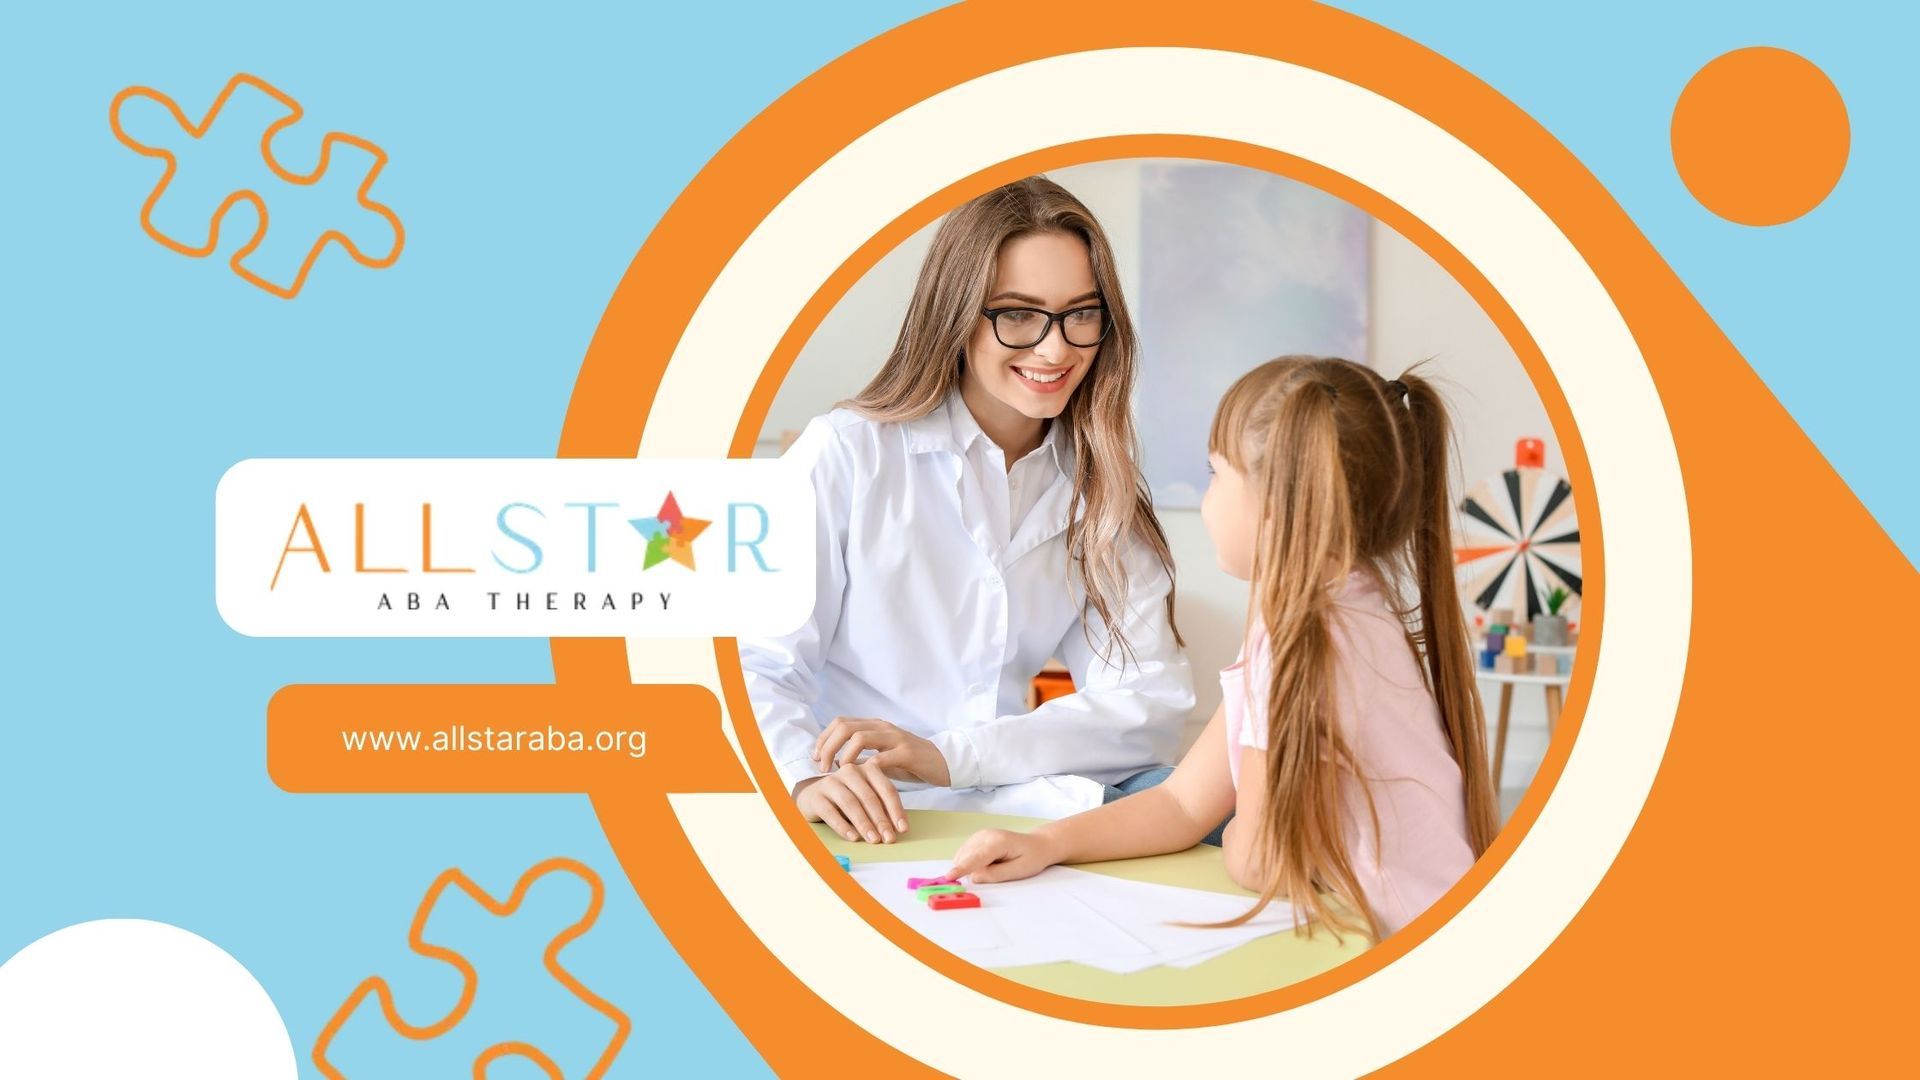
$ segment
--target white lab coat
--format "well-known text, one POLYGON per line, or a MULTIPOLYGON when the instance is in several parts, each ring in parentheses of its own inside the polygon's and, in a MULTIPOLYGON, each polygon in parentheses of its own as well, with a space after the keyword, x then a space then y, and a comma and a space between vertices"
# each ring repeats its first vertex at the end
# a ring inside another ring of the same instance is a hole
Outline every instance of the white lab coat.
POLYGON ((1121 649, 1101 659, 1107 631, 1068 568, 1065 534, 1072 492, 1070 443, 1051 439, 1061 464, 1009 536, 1004 458, 994 451, 992 469, 981 470, 960 444, 951 410, 967 408, 956 393, 923 419, 895 424, 876 423, 844 408, 813 420, 788 454, 809 467, 817 501, 817 595, 811 620, 780 638, 741 640, 742 666, 760 730, 787 786, 819 774, 809 759, 819 732, 838 715, 883 719, 931 740, 948 760, 951 788, 900 784, 905 806, 1055 817, 1099 806, 1105 785, 1174 759, 1184 723, 1195 703, 1190 666, 1173 638, 1165 603, 1172 582, 1149 547, 1136 536, 1125 540, 1130 593, 1116 600, 1134 655, 1122 668, 1121 649), (1027 711, 1025 701, 1032 677, 1055 655, 1069 667, 1078 691, 1027 711))

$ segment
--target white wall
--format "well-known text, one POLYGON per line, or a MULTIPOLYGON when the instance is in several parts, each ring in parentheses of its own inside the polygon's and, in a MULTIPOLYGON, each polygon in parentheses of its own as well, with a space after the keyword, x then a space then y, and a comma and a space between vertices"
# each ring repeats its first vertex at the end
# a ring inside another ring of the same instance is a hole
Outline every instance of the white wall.
MULTIPOLYGON (((1564 462, 1541 400, 1517 357, 1495 325, 1458 282, 1414 244, 1377 220, 1372 226, 1370 365, 1391 376, 1429 357, 1422 374, 1437 375, 1454 410, 1460 467, 1453 479, 1456 496, 1468 485, 1493 476, 1514 465, 1514 443, 1523 436, 1539 437, 1546 443, 1546 468, 1564 472, 1564 462)), ((1503 780, 1508 789, 1524 787, 1536 770, 1546 747, 1544 692, 1537 686, 1516 686, 1503 780)), ((1483 684, 1489 717, 1497 707, 1499 689, 1483 684)))
MULTIPOLYGON (((1514 441, 1525 435, 1545 439, 1549 469, 1564 468, 1546 414, 1519 361, 1491 321, 1458 284, 1417 247, 1377 221, 1371 239, 1370 335, 1368 363, 1392 376, 1419 360, 1433 358, 1424 371, 1444 379, 1456 413, 1463 478, 1484 479, 1512 465, 1514 441)), ((934 227, 930 225, 887 255, 831 311, 800 354, 772 406, 757 453, 776 454, 781 431, 794 431, 864 385, 890 350, 934 227)), ((1188 641, 1200 702, 1188 734, 1195 735, 1219 701, 1216 674, 1236 653, 1248 597, 1247 585, 1220 572, 1197 511, 1170 510, 1161 512, 1178 571, 1177 623, 1188 641)), ((1081 165, 1049 174, 1082 199, 1100 220, 1115 249, 1124 291, 1139 294, 1139 160, 1081 165)), ((1505 777, 1508 788, 1525 786, 1545 750, 1544 707, 1537 687, 1517 689, 1505 777)), ((1286 341, 1275 341, 1271 355, 1293 351, 1286 341)), ((1193 445, 1204 446, 1205 427, 1192 433, 1193 445)))

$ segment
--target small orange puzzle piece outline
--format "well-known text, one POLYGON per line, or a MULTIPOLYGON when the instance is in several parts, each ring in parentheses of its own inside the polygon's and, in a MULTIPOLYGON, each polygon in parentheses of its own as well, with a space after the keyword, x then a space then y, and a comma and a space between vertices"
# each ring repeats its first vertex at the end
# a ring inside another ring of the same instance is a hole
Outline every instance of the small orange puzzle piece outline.
POLYGON ((323 135, 318 163, 311 173, 301 174, 282 168, 270 148, 275 135, 303 119, 305 109, 294 99, 257 76, 244 73, 233 75, 197 126, 170 96, 147 86, 131 86, 120 91, 111 102, 109 119, 114 135, 122 144, 144 156, 160 158, 167 166, 141 209, 141 227, 153 239, 174 252, 200 259, 217 249, 223 217, 232 206, 243 199, 253 203, 260 220, 254 236, 231 257, 229 267, 244 280, 282 299, 298 296, 315 261, 329 241, 336 241, 359 265, 378 270, 395 264, 406 239, 401 221, 390 208, 369 198, 368 192, 389 160, 384 150, 366 139, 336 131, 323 135), (369 258, 340 230, 330 229, 322 233, 309 250, 291 286, 284 288, 250 271, 241 264, 263 241, 268 231, 268 210, 264 198, 248 187, 231 192, 211 215, 208 240, 200 247, 177 242, 154 226, 151 215, 178 170, 176 156, 166 149, 141 143, 125 132, 120 121, 121 107, 131 97, 143 97, 165 106, 180 127, 196 140, 205 135, 235 90, 244 85, 256 87, 290 110, 289 114, 266 127, 261 139, 261 155, 268 168, 281 180, 298 185, 316 184, 327 172, 334 143, 345 143, 371 153, 375 161, 355 194, 360 206, 385 218, 394 230, 393 250, 382 259, 369 258))
MULTIPOLYGON (((415 1040, 435 1039, 457 1026, 473 1005, 479 978, 470 961, 454 950, 422 940, 427 919, 448 886, 457 886, 495 916, 509 916, 519 908, 532 884, 550 873, 565 870, 585 880, 592 894, 586 912, 552 939, 542 954, 547 971, 580 1000, 615 1023, 617 1031, 586 1076, 591 1080, 604 1076, 631 1031, 631 1021, 624 1012, 586 988, 558 962, 559 951, 594 925, 604 902, 604 884, 596 871, 572 858, 555 857, 537 864, 521 875, 506 902, 497 901, 456 867, 440 873, 426 893, 409 928, 408 945, 415 953, 446 962, 461 972, 463 985, 459 999, 445 1018, 427 1025, 412 1025, 400 1016, 387 981, 375 974, 360 983, 322 1029, 311 1053, 316 1067, 330 1080, 348 1080, 326 1057, 326 1050, 344 1024, 369 994, 376 996, 387 1024, 397 1033, 415 1040)), ((531 1060, 554 1080, 561 1080, 562 1072, 552 1059, 531 1044, 505 1040, 488 1047, 474 1059, 474 1080, 483 1080, 489 1063, 502 1057, 517 1056, 531 1060)))

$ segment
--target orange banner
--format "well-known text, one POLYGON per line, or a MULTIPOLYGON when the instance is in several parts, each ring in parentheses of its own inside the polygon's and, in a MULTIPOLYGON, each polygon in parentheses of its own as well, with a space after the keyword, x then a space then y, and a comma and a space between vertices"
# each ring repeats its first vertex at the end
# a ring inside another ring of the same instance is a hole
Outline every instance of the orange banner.
POLYGON ((721 731, 719 703, 708 689, 692 685, 529 685, 293 685, 276 692, 268 707, 267 757, 270 776, 284 791, 308 793, 581 793, 599 791, 652 794, 674 791, 749 791, 751 786, 721 731))

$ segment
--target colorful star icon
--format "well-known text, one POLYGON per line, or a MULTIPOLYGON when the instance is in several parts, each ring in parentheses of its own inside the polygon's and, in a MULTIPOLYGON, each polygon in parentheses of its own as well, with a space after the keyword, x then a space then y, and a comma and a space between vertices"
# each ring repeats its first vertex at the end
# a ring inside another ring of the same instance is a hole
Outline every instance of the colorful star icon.
POLYGON ((673 494, 669 492, 657 515, 651 518, 628 519, 630 523, 647 541, 643 570, 670 559, 679 562, 691 570, 695 567, 691 543, 711 524, 709 520, 691 518, 683 515, 673 494))

